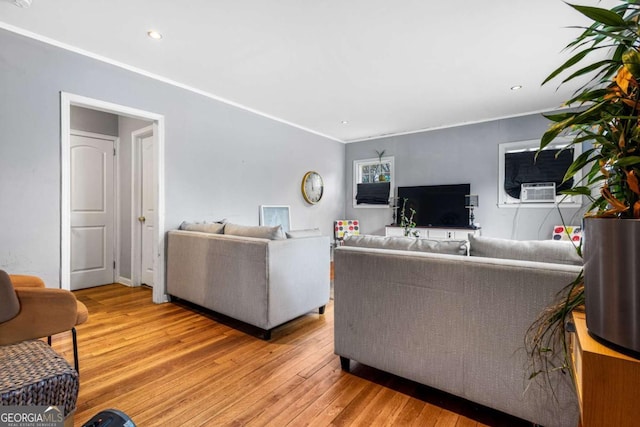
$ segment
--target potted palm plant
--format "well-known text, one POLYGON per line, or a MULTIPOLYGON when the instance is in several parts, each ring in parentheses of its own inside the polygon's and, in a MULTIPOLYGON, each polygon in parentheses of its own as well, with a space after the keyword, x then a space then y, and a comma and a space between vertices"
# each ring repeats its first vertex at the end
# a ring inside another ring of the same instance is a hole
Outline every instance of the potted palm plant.
POLYGON ((530 328, 527 339, 529 353, 542 364, 534 365, 533 375, 564 367, 568 364, 565 337, 565 320, 572 310, 584 304, 588 330, 604 340, 632 351, 640 352, 640 334, 637 329, 640 324, 640 264, 636 259, 640 253, 640 64, 639 5, 632 0, 621 0, 620 4, 610 9, 569 5, 593 21, 567 48, 575 52, 567 61, 549 75, 543 84, 558 78, 565 71, 570 73, 561 83, 590 78, 565 104, 572 110, 546 116, 553 122, 541 139, 540 149, 544 148, 558 136, 571 136, 570 145, 585 144, 589 145, 567 170, 565 181, 575 176, 578 171, 583 171, 583 178, 565 193, 571 195, 583 195, 591 202, 584 220, 584 270, 559 296, 556 304, 547 308, 530 328), (561 367, 546 365, 557 348, 564 348, 565 366, 561 367))

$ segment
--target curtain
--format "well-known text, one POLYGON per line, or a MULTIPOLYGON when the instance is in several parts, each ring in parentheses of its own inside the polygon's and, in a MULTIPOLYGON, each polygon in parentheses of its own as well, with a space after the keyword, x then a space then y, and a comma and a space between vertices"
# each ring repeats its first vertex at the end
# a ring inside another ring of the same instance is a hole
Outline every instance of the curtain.
POLYGON ((369 183, 357 184, 357 189, 356 200, 357 204, 389 204, 390 184, 389 182, 383 182, 381 183, 369 183))
POLYGON ((540 151, 536 160, 536 151, 532 151, 509 153, 505 153, 505 175, 504 188, 508 195, 519 200, 521 189, 521 184, 526 183, 532 183, 555 182, 556 186, 556 194, 563 190, 571 188, 573 184, 573 178, 563 184, 562 183, 563 178, 568 168, 573 161, 574 153, 573 149, 568 149, 562 150, 557 149, 540 151))

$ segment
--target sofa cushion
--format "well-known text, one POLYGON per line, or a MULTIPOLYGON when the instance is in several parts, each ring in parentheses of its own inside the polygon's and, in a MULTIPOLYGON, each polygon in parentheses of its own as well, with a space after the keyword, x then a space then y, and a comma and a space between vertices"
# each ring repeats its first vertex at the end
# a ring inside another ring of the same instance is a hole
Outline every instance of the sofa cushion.
POLYGON ((250 226, 227 223, 224 228, 224 234, 248 237, 260 238, 274 240, 278 240, 287 239, 282 229, 281 225, 275 226, 250 226))
POLYGON ((465 241, 444 241, 424 239, 419 239, 408 237, 395 237, 397 236, 388 237, 369 235, 349 235, 344 241, 344 246, 352 246, 382 249, 400 250, 459 255, 465 255, 467 250, 465 241))
POLYGON ((191 223, 184 221, 180 224, 179 229, 188 231, 192 231, 205 232, 215 234, 223 234, 225 224, 218 222, 208 223, 206 222, 202 223, 194 222, 196 223, 191 223))
POLYGON ((584 260, 577 254, 576 250, 572 242, 566 241, 541 240, 523 241, 477 236, 469 234, 470 248, 470 255, 493 258, 508 259, 531 261, 573 265, 582 265, 584 260))
POLYGON ((320 236, 322 235, 319 229, 315 228, 313 229, 291 230, 290 230, 285 233, 288 239, 289 238, 296 238, 311 237, 320 236))

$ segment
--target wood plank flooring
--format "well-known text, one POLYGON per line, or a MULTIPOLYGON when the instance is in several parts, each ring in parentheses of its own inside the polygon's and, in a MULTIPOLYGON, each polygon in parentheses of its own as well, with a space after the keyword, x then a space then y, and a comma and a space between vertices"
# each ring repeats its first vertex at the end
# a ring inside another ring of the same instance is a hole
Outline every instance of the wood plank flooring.
MULTIPOLYGON (((516 427, 530 424, 415 383, 353 362, 351 374, 341 371, 338 357, 333 354, 333 303, 328 304, 325 315, 311 313, 274 330, 271 341, 263 341, 252 328, 184 303, 152 304, 150 289, 109 285, 74 292, 87 305, 90 314, 89 321, 77 328, 80 360, 80 391, 74 425, 80 426, 101 410, 114 407, 128 414, 138 426, 328 426, 436 426, 440 427, 503 426, 516 427)), ((70 333, 53 336, 53 347, 69 361, 73 360, 70 333)))

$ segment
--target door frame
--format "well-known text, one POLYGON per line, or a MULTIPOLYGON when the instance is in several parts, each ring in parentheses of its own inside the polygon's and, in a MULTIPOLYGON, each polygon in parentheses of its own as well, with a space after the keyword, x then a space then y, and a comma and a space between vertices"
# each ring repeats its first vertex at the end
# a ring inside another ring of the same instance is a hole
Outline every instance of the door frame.
POLYGON ((66 92, 60 92, 60 126, 61 132, 60 136, 61 146, 60 160, 61 168, 61 185, 60 196, 61 208, 60 243, 61 247, 60 266, 60 281, 62 289, 70 290, 70 158, 70 131, 71 105, 138 119, 152 121, 156 128, 157 156, 155 172, 156 186, 156 213, 155 217, 156 231, 154 235, 154 246, 157 250, 154 255, 154 285, 152 297, 154 303, 168 302, 165 279, 165 192, 164 169, 165 120, 163 115, 66 92))
MULTIPOLYGON (((156 146, 157 140, 155 133, 155 125, 152 124, 131 133, 132 148, 131 153, 131 169, 132 173, 131 180, 131 206, 132 210, 131 221, 131 240, 132 244, 131 255, 131 276, 132 286, 136 287, 141 285, 141 275, 142 231, 137 217, 142 208, 141 197, 142 183, 141 166, 142 162, 141 149, 141 145, 142 139, 148 136, 153 136, 154 152, 157 148, 156 146)), ((154 281, 155 279, 155 270, 154 272, 154 281)))
MULTIPOLYGON (((91 138, 112 141, 115 153, 112 157, 113 165, 113 200, 110 200, 114 208, 112 222, 113 220, 113 238, 110 243, 114 261, 118 260, 120 256, 120 210, 120 191, 119 186, 120 182, 119 167, 120 141, 119 137, 74 129, 70 129, 69 136, 74 135, 91 138)), ((112 271, 112 281, 119 277, 119 263, 115 261, 115 267, 112 271)), ((71 183, 70 167, 71 166, 69 157, 69 190, 71 183)), ((69 267, 71 262, 71 254, 69 250, 69 267)), ((69 215, 71 211, 71 205, 69 200, 69 215)), ((69 231, 71 230, 70 217, 69 219, 69 231)), ((71 148, 69 140, 69 154, 71 148)), ((72 286, 69 280, 69 288, 72 286)))

